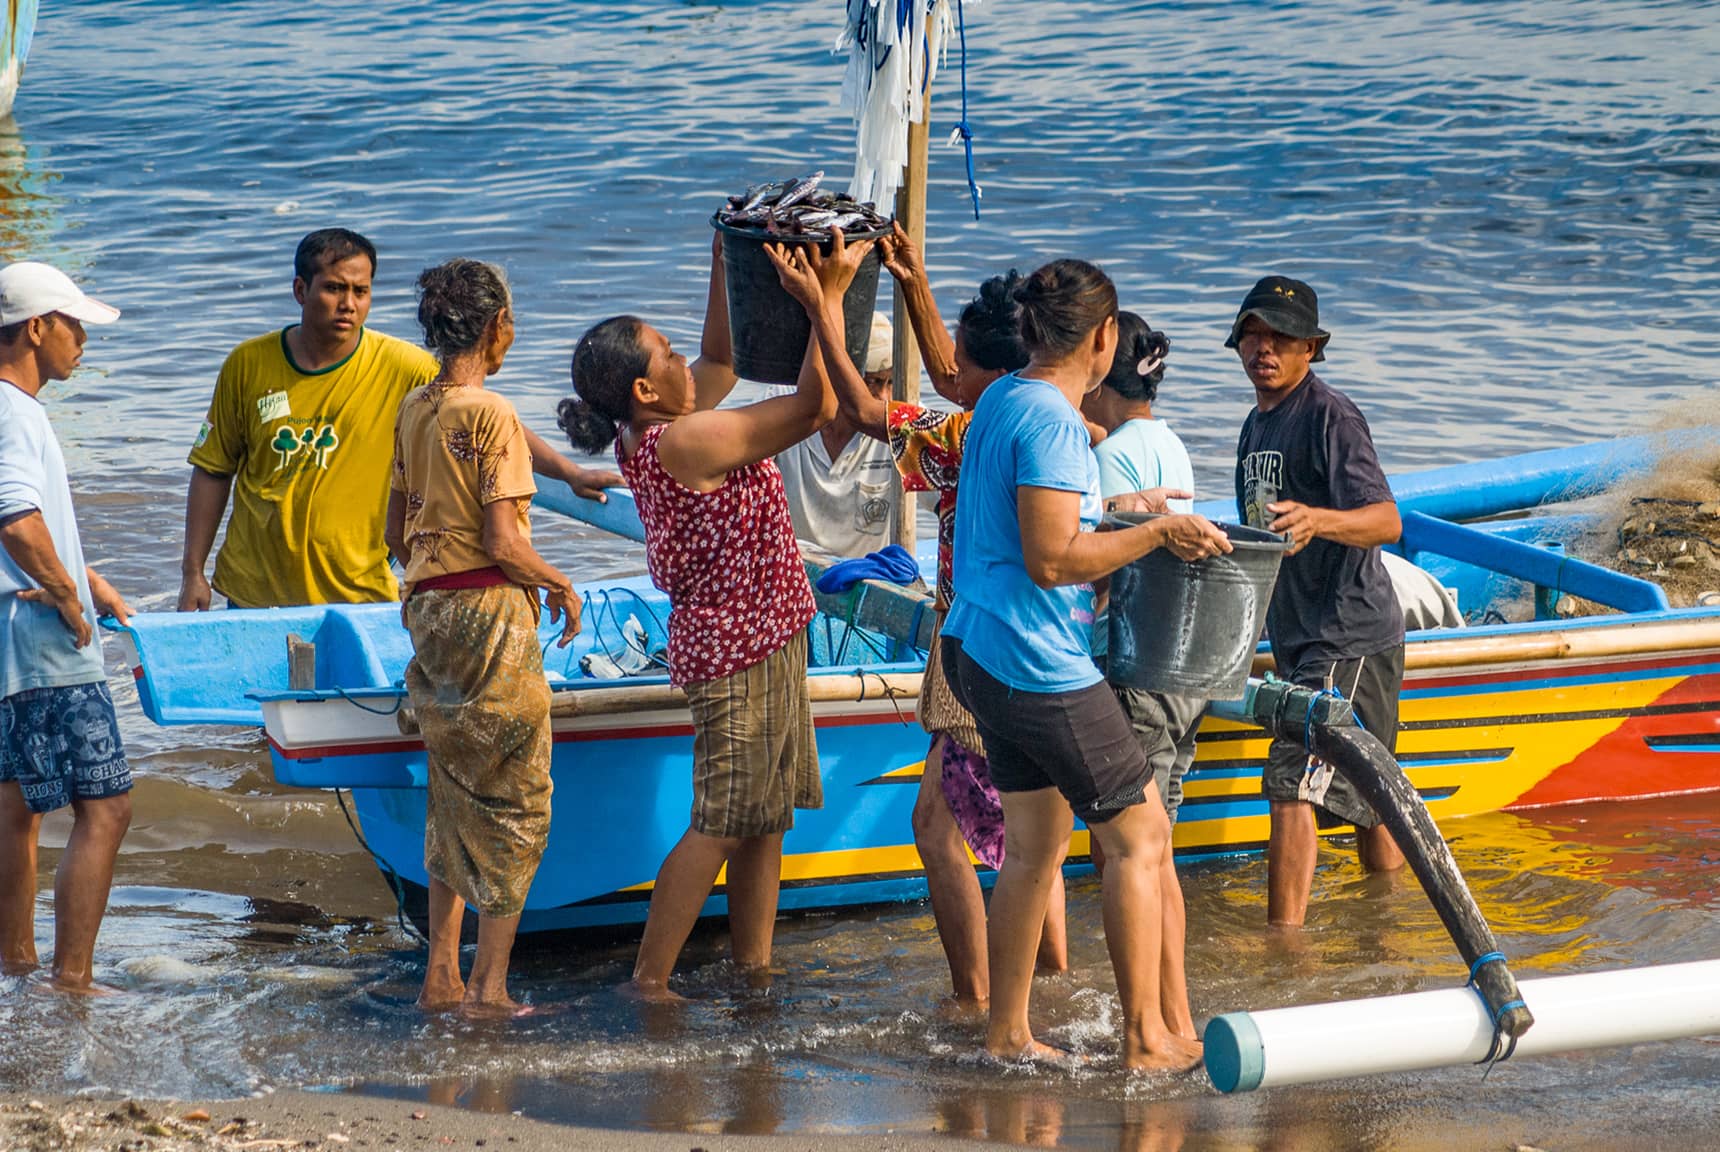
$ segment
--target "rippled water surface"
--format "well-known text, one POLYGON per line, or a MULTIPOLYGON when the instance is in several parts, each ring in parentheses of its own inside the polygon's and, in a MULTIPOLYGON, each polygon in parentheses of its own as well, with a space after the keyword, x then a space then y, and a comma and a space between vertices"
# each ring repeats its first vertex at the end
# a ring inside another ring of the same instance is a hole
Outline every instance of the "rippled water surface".
MULTIPOLYGON (((1249 389, 1221 339, 1239 295, 1264 270, 1290 271, 1316 284, 1332 340, 1327 376, 1361 402, 1392 471, 1574 442, 1711 406, 1720 338, 1720 8, 1697 4, 1586 2, 1199 4, 993 0, 971 7, 969 93, 985 212, 971 219, 957 151, 933 149, 929 256, 937 297, 950 312, 985 274, 1065 254, 1097 258, 1175 347, 1159 407, 1191 445, 1202 489, 1223 492, 1249 389)), ((60 262, 127 314, 93 336, 84 372, 49 398, 73 470, 88 551, 138 607, 167 608, 176 584, 186 453, 226 349, 292 318, 290 250, 311 227, 352 225, 382 247, 374 325, 411 337, 411 280, 420 266, 458 253, 502 261, 514 282, 521 337, 499 383, 546 433, 575 335, 603 315, 637 310, 683 341, 695 336, 711 208, 760 176, 850 167, 852 130, 838 103, 835 0, 738 3, 133 2, 66 0, 45 6, 14 120, 0 122, 0 255, 60 262)), ((621 1126, 706 1130, 938 1130, 1077 1147, 1634 1145, 1715 1129, 1720 1050, 1700 1040, 1503 1067, 1482 1087, 1473 1069, 1220 1100, 1199 1084, 1128 1083, 1108 1065, 1112 997, 1091 884, 1073 891, 1073 974, 1043 984, 1035 1001, 1051 1035, 1100 1057, 1074 1080, 992 1071, 971 1064, 972 1029, 935 1014, 946 976, 925 907, 783 924, 780 980, 769 995, 735 993, 708 939, 691 980, 703 1003, 680 1019, 644 1018, 605 990, 627 970, 629 942, 561 944, 521 956, 519 989, 562 1012, 506 1029, 422 1022, 408 1007, 419 965, 387 893, 326 795, 279 792, 254 734, 149 728, 115 680, 141 787, 99 964, 136 994, 78 1007, 1 988, 0 1055, 0 1085, 191 1094, 294 1084, 353 1086, 621 1126)), ((1700 799, 1467 820, 1454 829, 1457 853, 1507 948, 1526 974, 1720 956, 1716 802, 1700 799)), ((1187 872, 1196 1014, 1454 984, 1457 961, 1417 891, 1373 888, 1333 855, 1306 948, 1286 953, 1261 939, 1262 863, 1209 862, 1187 872)), ((639 568, 637 550, 569 527, 539 524, 554 556, 584 579, 639 568)), ((957 106, 954 61, 936 91, 934 141, 946 135, 957 106)))

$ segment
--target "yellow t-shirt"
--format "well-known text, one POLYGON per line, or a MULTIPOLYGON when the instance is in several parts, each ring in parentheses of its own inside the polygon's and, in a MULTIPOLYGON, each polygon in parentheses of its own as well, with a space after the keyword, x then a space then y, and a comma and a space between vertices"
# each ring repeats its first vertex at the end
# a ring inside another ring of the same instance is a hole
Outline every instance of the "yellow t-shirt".
POLYGON ((410 344, 366 329, 351 357, 314 374, 300 371, 287 352, 285 330, 248 340, 235 348, 222 366, 208 414, 188 458, 191 464, 214 474, 235 476, 232 511, 215 567, 213 586, 237 605, 249 607, 395 600, 399 591, 388 561, 384 533, 394 417, 404 396, 435 377, 439 366, 432 355, 410 344))
POLYGON ((482 537, 486 505, 503 500, 515 501, 520 535, 530 540, 528 509, 535 489, 530 452, 523 427, 510 401, 485 388, 434 384, 413 391, 401 404, 396 424, 392 487, 405 495, 405 539, 409 552, 405 578, 409 587, 426 578, 491 567, 495 563, 484 549, 482 537))

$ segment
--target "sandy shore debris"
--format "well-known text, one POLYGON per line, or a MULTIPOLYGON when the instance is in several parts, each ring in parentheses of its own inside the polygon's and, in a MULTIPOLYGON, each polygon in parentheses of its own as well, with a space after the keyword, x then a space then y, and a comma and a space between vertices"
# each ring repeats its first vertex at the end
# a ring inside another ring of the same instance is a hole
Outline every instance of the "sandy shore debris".
POLYGON ((257 1098, 223 1101, 162 1101, 0 1092, 0 1152, 275 1152, 315 1149, 325 1152, 440 1152, 444 1148, 491 1152, 597 1152, 794 1152, 831 1149, 876 1152, 960 1152, 994 1146, 927 1134, 871 1134, 844 1136, 810 1133, 766 1137, 630 1132, 543 1123, 512 1114, 496 1114, 441 1107, 408 1100, 344 1094, 284 1091, 257 1098))

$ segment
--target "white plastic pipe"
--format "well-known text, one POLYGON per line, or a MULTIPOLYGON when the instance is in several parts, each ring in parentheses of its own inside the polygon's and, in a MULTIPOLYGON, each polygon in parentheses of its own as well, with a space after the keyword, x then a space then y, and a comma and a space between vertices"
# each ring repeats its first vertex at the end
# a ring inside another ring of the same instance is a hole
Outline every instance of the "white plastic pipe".
MULTIPOLYGON (((1485 1060, 1492 1042, 1493 1025, 1482 999, 1469 987, 1228 1015, 1211 1019, 1204 1033, 1205 1065, 1215 1087, 1230 1092, 1364 1075, 1431 1069, 1485 1060)), ((1523 980, 1519 988, 1536 1021, 1517 1042, 1514 1057, 1650 1042, 1720 1033, 1720 961, 1715 960, 1523 980)))

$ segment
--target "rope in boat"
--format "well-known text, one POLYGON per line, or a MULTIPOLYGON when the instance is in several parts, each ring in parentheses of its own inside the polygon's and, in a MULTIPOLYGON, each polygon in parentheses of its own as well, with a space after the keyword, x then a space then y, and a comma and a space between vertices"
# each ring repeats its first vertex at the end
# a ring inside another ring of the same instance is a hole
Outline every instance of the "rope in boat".
POLYGON ((409 919, 405 907, 404 882, 397 872, 370 846, 354 818, 346 802, 345 791, 337 787, 334 791, 343 816, 361 848, 372 857, 373 861, 388 879, 396 900, 397 922, 402 932, 422 944, 428 945, 428 940, 409 919))

